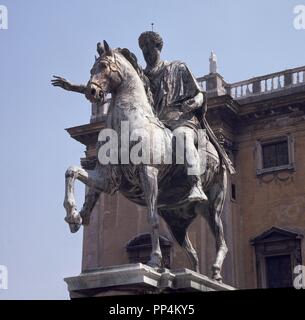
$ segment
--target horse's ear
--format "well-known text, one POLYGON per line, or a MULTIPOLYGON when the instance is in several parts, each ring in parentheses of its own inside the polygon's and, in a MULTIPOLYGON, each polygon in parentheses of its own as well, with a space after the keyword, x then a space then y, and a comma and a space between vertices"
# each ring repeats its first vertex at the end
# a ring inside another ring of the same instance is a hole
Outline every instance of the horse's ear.
POLYGON ((112 55, 112 51, 107 42, 105 40, 103 41, 106 54, 106 55, 111 56, 112 55))
POLYGON ((104 53, 104 49, 101 43, 99 41, 97 44, 97 51, 100 56, 104 53))

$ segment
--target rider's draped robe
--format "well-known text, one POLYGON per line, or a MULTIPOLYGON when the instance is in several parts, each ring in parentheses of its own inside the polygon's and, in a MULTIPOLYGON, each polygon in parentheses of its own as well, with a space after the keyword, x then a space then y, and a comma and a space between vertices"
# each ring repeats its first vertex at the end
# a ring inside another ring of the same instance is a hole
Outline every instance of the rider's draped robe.
MULTIPOLYGON (((196 109, 191 112, 186 112, 183 109, 183 104, 192 99, 200 92, 204 93, 193 75, 185 64, 179 61, 168 62, 164 61, 160 61, 156 67, 144 71, 150 82, 150 87, 153 97, 155 113, 163 123, 172 130, 181 126, 187 126, 196 130, 201 127, 198 119, 195 114, 196 109)), ((205 110, 203 106, 197 106, 202 109, 202 125, 206 130, 208 137, 219 153, 224 163, 231 174, 235 173, 234 167, 222 146, 221 147, 214 133, 205 118, 205 110)))

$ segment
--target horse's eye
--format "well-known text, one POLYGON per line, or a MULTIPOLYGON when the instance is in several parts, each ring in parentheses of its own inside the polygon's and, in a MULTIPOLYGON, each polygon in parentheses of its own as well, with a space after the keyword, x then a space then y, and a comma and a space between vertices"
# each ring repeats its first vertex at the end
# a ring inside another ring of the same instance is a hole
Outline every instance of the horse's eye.
POLYGON ((100 69, 105 69, 107 67, 106 63, 100 63, 100 67, 99 65, 100 69))

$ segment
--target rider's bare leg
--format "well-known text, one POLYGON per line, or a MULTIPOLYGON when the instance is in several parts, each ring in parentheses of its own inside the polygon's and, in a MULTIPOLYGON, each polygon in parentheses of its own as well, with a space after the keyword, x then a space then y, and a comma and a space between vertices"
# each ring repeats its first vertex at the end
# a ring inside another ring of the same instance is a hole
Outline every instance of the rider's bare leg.
MULTIPOLYGON (((204 172, 205 168, 204 163, 200 163, 205 159, 201 159, 198 152, 196 147, 197 139, 197 135, 194 129, 186 126, 182 126, 175 129, 175 134, 177 143, 176 150, 177 153, 177 148, 185 148, 185 159, 187 166, 187 172, 189 181, 192 186, 188 199, 191 201, 207 201, 208 199, 202 188, 202 182, 200 177, 204 172), (185 136, 185 140, 180 137, 185 136)), ((184 149, 180 149, 180 151, 184 149)))

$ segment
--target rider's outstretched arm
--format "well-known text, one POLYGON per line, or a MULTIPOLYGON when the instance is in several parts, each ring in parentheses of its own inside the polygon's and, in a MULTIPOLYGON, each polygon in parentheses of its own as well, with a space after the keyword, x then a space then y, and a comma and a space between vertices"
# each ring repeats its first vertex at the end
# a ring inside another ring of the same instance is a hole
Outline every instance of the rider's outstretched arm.
POLYGON ((82 85, 71 84, 71 87, 69 91, 77 92, 83 94, 85 94, 86 90, 86 86, 81 84, 82 85))
POLYGON ((51 81, 53 86, 61 87, 62 88, 68 91, 79 92, 77 93, 85 94, 86 92, 86 86, 81 84, 82 85, 73 84, 64 78, 56 76, 52 76, 56 79, 52 79, 51 81))

